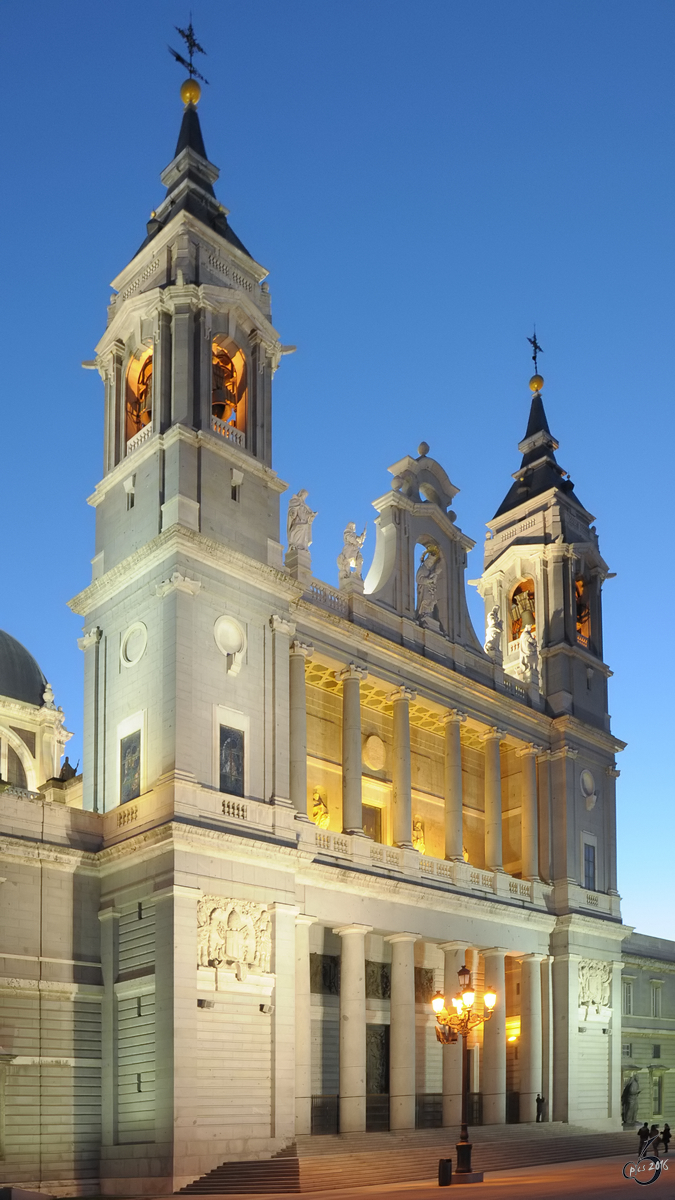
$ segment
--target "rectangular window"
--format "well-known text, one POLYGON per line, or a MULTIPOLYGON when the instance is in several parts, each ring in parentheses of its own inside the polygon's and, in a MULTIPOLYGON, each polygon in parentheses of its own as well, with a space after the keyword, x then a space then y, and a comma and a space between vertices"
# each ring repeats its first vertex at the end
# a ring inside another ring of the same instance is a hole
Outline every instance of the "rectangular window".
POLYGON ((122 804, 137 798, 140 794, 141 742, 141 730, 138 729, 120 739, 120 803, 122 804))
POLYGON ((632 1058, 632 1043, 622 1043, 622 1057, 627 1058, 632 1058))
POLYGON ((652 1082, 652 1115, 656 1116, 662 1114, 663 1110, 663 1078, 660 1074, 654 1076, 652 1082))
POLYGON ((596 851, 595 846, 588 843, 584 843, 584 885, 586 889, 594 891, 596 888, 596 851))
POLYGON ((661 1059, 661 1044, 652 1044, 652 1059, 661 1059))
POLYGON ((623 994, 623 1015, 632 1015, 633 1011, 633 985, 629 982, 624 982, 622 990, 623 994))
POLYGON ((376 842, 382 843, 381 813, 381 809, 373 805, 363 804, 362 808, 363 816, 363 826, 364 832, 376 842))
POLYGON ((661 990, 660 986, 651 985, 651 1016, 658 1019, 661 1015, 661 990))
POLYGON ((220 791, 239 796, 244 796, 244 732, 221 724, 220 729, 219 760, 220 791))

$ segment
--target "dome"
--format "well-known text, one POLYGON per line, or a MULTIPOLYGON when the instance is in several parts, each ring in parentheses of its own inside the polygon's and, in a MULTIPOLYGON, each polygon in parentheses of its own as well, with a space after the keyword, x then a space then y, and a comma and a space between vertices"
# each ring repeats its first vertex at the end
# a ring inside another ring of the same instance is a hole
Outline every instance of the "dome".
POLYGON ((0 630, 0 695, 40 707, 43 705, 43 696, 47 682, 37 662, 24 646, 9 634, 0 630))

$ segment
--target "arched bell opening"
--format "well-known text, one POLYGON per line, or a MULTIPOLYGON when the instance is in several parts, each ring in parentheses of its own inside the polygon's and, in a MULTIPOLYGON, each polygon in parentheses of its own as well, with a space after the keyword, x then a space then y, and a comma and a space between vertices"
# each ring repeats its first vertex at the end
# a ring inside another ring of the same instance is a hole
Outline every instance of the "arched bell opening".
POLYGON ((536 634, 536 618, 534 581, 530 578, 526 578, 517 584, 511 594, 509 604, 509 623, 510 627, 509 642, 517 641, 525 627, 529 626, 532 632, 536 634))
POLYGON ((589 648, 591 635, 591 618, 589 588, 586 580, 579 578, 575 582, 576 620, 576 631, 577 643, 585 648, 589 648))
POLYGON ((225 338, 216 338, 212 344, 212 375, 211 408, 212 418, 223 427, 230 426, 245 434, 247 422, 247 404, 248 398, 246 361, 243 351, 225 338))
POLYGON ((132 359, 127 370, 125 416, 125 442, 127 443, 152 421, 152 398, 153 356, 152 349, 148 348, 132 359))

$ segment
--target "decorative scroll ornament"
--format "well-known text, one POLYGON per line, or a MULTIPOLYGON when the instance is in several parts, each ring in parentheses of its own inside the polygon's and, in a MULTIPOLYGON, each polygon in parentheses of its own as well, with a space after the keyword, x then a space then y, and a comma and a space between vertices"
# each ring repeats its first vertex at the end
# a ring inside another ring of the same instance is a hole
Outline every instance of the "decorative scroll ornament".
POLYGON ((198 966, 211 967, 234 966, 239 980, 245 979, 250 969, 267 974, 270 969, 271 945, 271 918, 266 906, 247 901, 208 895, 199 902, 197 915, 198 923, 198 966))
POLYGON ((580 961, 578 969, 579 987, 579 1006, 588 1009, 593 1008, 598 1015, 603 1008, 611 1008, 611 990, 613 970, 613 963, 586 959, 580 961))

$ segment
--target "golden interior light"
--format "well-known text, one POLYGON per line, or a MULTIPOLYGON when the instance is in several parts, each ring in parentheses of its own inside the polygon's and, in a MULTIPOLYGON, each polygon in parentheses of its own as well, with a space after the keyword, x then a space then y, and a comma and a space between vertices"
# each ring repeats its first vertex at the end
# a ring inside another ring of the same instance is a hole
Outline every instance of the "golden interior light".
POLYGON ((509 1042, 515 1042, 517 1039, 516 1035, 512 1035, 507 1038, 508 1043, 509 1042))
POLYGON ((490 1011, 494 1008, 496 1004, 497 998, 496 994, 492 990, 488 990, 484 995, 484 1006, 490 1011))
POLYGON ((475 998, 475 992, 469 988, 462 993, 462 1000, 464 1005, 467 1009, 471 1008, 474 1002, 475 998))
POLYGON ((445 1006, 445 998, 439 990, 434 996, 431 1002, 433 1011, 437 1014, 443 1010, 445 1006))

